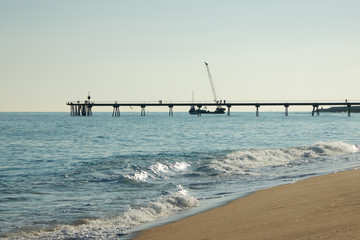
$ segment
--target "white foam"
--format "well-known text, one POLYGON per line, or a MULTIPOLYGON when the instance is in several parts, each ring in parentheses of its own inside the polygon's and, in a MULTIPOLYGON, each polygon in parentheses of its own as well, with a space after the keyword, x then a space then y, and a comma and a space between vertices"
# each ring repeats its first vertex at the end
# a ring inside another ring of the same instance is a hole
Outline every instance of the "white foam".
POLYGON ((148 168, 155 174, 160 176, 161 175, 170 175, 176 172, 185 170, 186 168, 190 166, 190 164, 186 162, 176 162, 174 163, 157 163, 153 165, 152 165, 148 168))
POLYGON ((148 168, 154 173, 158 175, 163 174, 161 173, 165 173, 169 171, 169 167, 166 165, 161 163, 157 163, 153 165, 148 168))
POLYGON ((124 177, 132 180, 142 182, 146 182, 148 178, 157 179, 155 178, 165 179, 177 173, 185 170, 190 166, 191 166, 189 163, 185 162, 165 163, 161 163, 159 162, 152 165, 147 169, 146 170, 136 171, 132 174, 125 174, 124 177))
POLYGON ((180 185, 177 185, 178 191, 176 192, 159 197, 157 201, 151 202, 144 206, 134 208, 130 207, 128 209, 124 214, 106 219, 90 219, 82 221, 84 224, 75 226, 71 225, 62 225, 57 227, 51 231, 47 230, 34 233, 25 233, 21 235, 12 236, 11 239, 60 239, 70 238, 79 239, 118 239, 118 234, 122 234, 126 230, 131 229, 141 224, 153 221, 160 218, 165 217, 188 208, 198 206, 199 202, 197 199, 189 195, 185 189, 180 185))
POLYGON ((173 166, 173 168, 179 171, 183 171, 184 170, 188 167, 190 166, 190 164, 186 162, 176 162, 173 166))
POLYGON ((142 170, 140 172, 138 171, 134 172, 133 176, 128 174, 124 175, 124 177, 132 180, 144 182, 148 179, 146 178, 152 177, 152 178, 154 177, 147 172, 142 170))
POLYGON ((319 142, 313 145, 287 148, 244 150, 239 151, 228 154, 224 159, 216 159, 211 162, 210 167, 222 173, 229 174, 242 174, 251 169, 268 166, 280 165, 289 163, 295 160, 325 156, 333 156, 352 153, 358 151, 358 148, 354 145, 342 142, 324 143, 319 142))

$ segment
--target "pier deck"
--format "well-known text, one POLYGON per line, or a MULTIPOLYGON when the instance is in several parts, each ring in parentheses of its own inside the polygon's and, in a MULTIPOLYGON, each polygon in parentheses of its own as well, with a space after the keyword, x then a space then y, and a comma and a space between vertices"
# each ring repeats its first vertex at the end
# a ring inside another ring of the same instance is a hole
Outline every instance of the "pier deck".
POLYGON ((169 108, 169 116, 173 116, 173 108, 180 106, 189 106, 187 107, 195 106, 199 108, 206 106, 218 106, 227 107, 227 115, 230 115, 230 108, 234 106, 254 106, 256 109, 256 116, 259 116, 259 108, 262 106, 284 106, 285 110, 285 116, 288 116, 288 111, 289 107, 294 106, 307 106, 312 107, 312 116, 316 114, 319 115, 320 111, 319 107, 344 106, 347 110, 348 116, 352 115, 351 114, 351 106, 360 106, 360 101, 356 101, 352 102, 348 101, 307 101, 279 102, 272 101, 256 102, 235 102, 221 101, 217 103, 213 102, 167 102, 162 100, 155 102, 120 102, 116 101, 112 102, 102 102, 90 101, 90 95, 87 101, 70 101, 65 104, 70 105, 71 116, 92 116, 92 107, 105 107, 103 106, 113 107, 113 116, 120 116, 120 107, 141 107, 141 116, 145 116, 145 108, 148 107, 164 107, 164 106, 169 108))

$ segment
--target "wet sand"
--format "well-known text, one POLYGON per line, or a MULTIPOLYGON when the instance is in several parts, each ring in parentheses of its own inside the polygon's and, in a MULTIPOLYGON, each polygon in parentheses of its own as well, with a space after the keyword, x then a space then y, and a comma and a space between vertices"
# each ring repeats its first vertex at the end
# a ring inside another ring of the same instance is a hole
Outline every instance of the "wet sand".
POLYGON ((229 204, 171 223, 142 231, 136 240, 144 239, 149 240, 181 240, 240 239, 252 240, 263 239, 291 240, 298 239, 360 239, 360 169, 311 178, 292 184, 284 185, 256 192, 248 196, 234 201, 229 204))

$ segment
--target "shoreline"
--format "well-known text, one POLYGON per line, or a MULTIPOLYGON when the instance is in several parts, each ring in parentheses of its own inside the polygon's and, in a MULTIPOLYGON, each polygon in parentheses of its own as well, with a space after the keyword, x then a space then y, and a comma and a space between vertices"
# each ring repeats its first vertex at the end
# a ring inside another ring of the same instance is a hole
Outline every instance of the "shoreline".
POLYGON ((347 171, 313 177, 293 183, 274 187, 258 191, 219 207, 170 223, 141 231, 132 239, 136 240, 187 239, 263 239, 357 239, 360 234, 360 168, 347 171))

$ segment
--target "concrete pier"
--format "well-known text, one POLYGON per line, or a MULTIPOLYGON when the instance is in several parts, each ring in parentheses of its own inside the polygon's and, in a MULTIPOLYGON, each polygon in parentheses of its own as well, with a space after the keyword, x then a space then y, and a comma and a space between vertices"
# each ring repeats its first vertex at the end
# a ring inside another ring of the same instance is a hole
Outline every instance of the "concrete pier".
POLYGON ((92 107, 102 107, 106 106, 113 107, 113 111, 112 116, 116 117, 120 117, 120 107, 126 106, 131 108, 134 107, 141 107, 141 116, 145 116, 145 107, 169 107, 168 115, 173 117, 173 111, 174 107, 184 106, 188 107, 195 106, 199 108, 206 107, 227 107, 227 115, 230 116, 230 108, 246 106, 254 106, 256 109, 256 117, 259 117, 259 108, 269 106, 285 106, 285 116, 289 116, 289 107, 304 106, 312 107, 311 115, 314 116, 319 116, 321 111, 319 107, 328 106, 341 109, 346 109, 349 117, 351 116, 351 107, 355 105, 358 109, 360 105, 360 101, 353 102, 347 101, 338 101, 310 102, 312 101, 304 102, 240 102, 222 101, 216 103, 214 102, 166 102, 161 100, 156 102, 121 102, 117 101, 111 102, 98 102, 90 101, 90 94, 85 102, 77 101, 70 101, 66 103, 70 108, 71 116, 92 116, 92 107))

